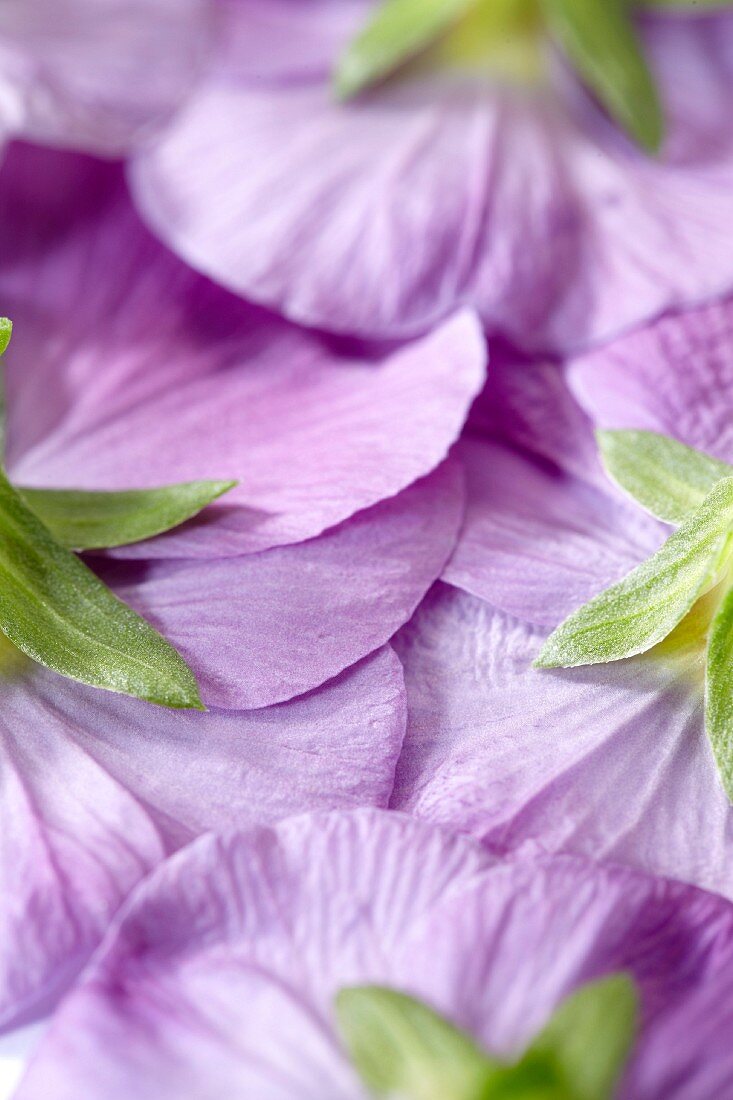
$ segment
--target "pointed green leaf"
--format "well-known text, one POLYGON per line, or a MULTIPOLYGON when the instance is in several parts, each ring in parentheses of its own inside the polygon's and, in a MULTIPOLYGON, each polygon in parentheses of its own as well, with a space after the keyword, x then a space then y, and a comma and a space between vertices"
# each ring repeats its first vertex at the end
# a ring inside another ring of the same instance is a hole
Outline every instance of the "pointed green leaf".
POLYGON ((662 111, 654 79, 646 61, 625 0, 541 0, 552 31, 569 59, 613 117, 636 142, 649 152, 656 152, 662 144, 664 129, 662 111))
POLYGON ((733 589, 729 589, 713 620, 709 635, 706 664, 705 717, 706 731, 711 743, 721 781, 729 799, 733 802, 733 589))
POLYGON ((385 77, 429 45, 475 4, 478 0, 383 0, 365 28, 351 43, 340 59, 334 77, 334 84, 337 95, 342 99, 354 96, 371 84, 385 77))
POLYGON ((169 707, 202 709, 194 674, 172 646, 128 606, 122 603, 79 559, 59 544, 10 484, 4 474, 0 473, 0 628, 16 646, 34 660, 67 677, 105 689, 130 695, 169 707))
POLYGON ((723 478, 733 476, 733 467, 666 436, 648 431, 617 430, 596 432, 604 467, 614 481, 654 516, 667 522, 677 524, 699 507, 712 487, 723 478))
POLYGON ((733 519, 733 478, 725 478, 712 489, 697 512, 687 518, 656 553, 617 584, 606 590, 568 617, 550 636, 535 663, 536 667, 569 667, 613 661, 644 652, 665 638, 687 613, 712 580, 719 568, 733 519))
POLYGON ((424 1004, 402 993, 381 986, 363 986, 341 990, 336 999, 336 1014, 340 1031, 353 1062, 364 1083, 377 1096, 397 1096, 417 1100, 475 1100, 484 1096, 485 1082, 496 1066, 469 1037, 424 1004))
POLYGON ((235 486, 235 481, 196 481, 152 489, 110 492, 40 489, 15 486, 25 501, 61 544, 70 549, 82 550, 115 547, 144 540, 176 527, 202 510, 205 506, 235 486))
POLYGON ((553 1061, 565 1082, 567 1096, 575 1100, 610 1100, 633 1047, 638 1027, 638 994, 633 980, 625 974, 616 974, 607 978, 586 984, 561 1003, 544 1029, 531 1045, 524 1057, 531 1060, 543 1056, 553 1061))
POLYGON ((11 320, 4 317, 0 317, 0 356, 4 353, 7 348, 11 338, 13 326, 11 320))

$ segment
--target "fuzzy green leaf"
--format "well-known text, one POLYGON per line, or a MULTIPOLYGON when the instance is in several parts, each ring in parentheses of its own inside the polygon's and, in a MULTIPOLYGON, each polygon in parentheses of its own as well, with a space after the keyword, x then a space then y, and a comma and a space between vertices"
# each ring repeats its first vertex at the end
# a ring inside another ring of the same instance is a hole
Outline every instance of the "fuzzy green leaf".
POLYGON ((122 603, 77 557, 60 545, 0 472, 0 629, 23 653, 60 674, 97 687, 134 696, 169 707, 203 709, 193 673, 173 647, 129 607, 122 603))
POLYGON ((687 515, 699 508, 707 494, 717 482, 724 478, 733 476, 733 467, 666 436, 649 431, 615 430, 596 432, 604 467, 614 481, 655 517, 674 524, 682 522, 687 515))
POLYGON ((536 667, 569 667, 613 661, 647 651, 666 637, 688 612, 718 571, 733 521, 733 478, 725 478, 714 486, 697 512, 687 518, 656 553, 617 584, 609 588, 572 614, 551 634, 535 663, 536 667))
POLYGON ((368 1088, 377 1096, 397 1096, 417 1100, 473 1100, 484 1095, 485 1082, 496 1066, 469 1037, 423 1003, 394 990, 378 986, 363 986, 341 990, 336 999, 336 1012, 339 1028, 355 1067, 368 1088))
POLYGON ((646 61, 633 24, 633 18, 624 0, 541 0, 552 32, 571 62, 599 98, 611 115, 636 142, 649 152, 656 152, 662 144, 664 133, 663 116, 655 81, 646 61))
POLYGON ((337 95, 344 99, 355 95, 371 84, 384 78, 429 45, 475 4, 478 0, 383 0, 365 28, 350 44, 340 59, 334 77, 334 84, 337 95))
POLYGON ((25 501, 61 544, 70 549, 83 550, 122 546, 153 537, 177 526, 195 515, 211 502, 235 486, 235 481, 198 481, 145 490, 133 490, 112 492, 40 489, 15 486, 25 501))
POLYGON ((576 1100, 610 1100, 630 1053, 636 1037, 638 1019, 638 994, 633 980, 625 974, 617 974, 585 985, 561 1003, 549 1022, 527 1051, 525 1058, 536 1059, 541 1055, 551 1059, 558 1068, 568 1090, 565 1094, 576 1100))
POLYGON ((705 716, 706 731, 711 743, 721 781, 729 799, 733 800, 733 589, 729 589, 713 620, 709 634, 706 665, 705 716))

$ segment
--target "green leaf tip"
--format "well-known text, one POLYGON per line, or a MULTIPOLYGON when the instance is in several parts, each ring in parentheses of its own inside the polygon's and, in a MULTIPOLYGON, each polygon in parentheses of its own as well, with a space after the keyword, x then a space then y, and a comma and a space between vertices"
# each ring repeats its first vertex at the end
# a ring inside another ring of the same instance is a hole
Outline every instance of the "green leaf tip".
POLYGON ((0 317, 0 356, 6 351, 11 339, 13 328, 13 324, 11 320, 5 317, 0 317))
POLYGON ((109 548, 135 543, 163 534, 197 515, 209 504, 236 486, 237 481, 196 481, 143 490, 130 490, 106 492, 69 489, 44 489, 17 487, 24 500, 63 546, 76 550, 87 550, 109 548))
POLYGON ((204 710, 195 677, 181 655, 149 624, 116 596, 81 560, 60 544, 0 471, 0 629, 15 646, 33 660, 66 677, 99 688, 135 697, 170 708, 204 710))
POLYGON ((700 506, 708 492, 723 478, 733 476, 733 467, 662 434, 640 430, 597 430, 596 436, 603 464, 609 476, 626 492, 652 515, 666 522, 677 524, 700 506))
POLYGON ((469 1036, 421 1001, 384 986, 362 986, 342 990, 334 1000, 337 1023, 356 1070, 373 1095, 408 1100, 507 1100, 511 1097, 540 1100, 610 1100, 637 1037, 639 999, 635 984, 627 974, 617 974, 584 985, 560 1004, 548 1022, 519 1059, 509 1065, 490 1056, 469 1036))
POLYGON ((385 78, 429 45, 475 4, 478 0, 382 0, 366 26, 349 44, 339 60, 333 76, 333 87, 337 98, 344 100, 354 97, 372 84, 385 78))
POLYGON ((541 0, 550 29, 570 61, 614 119, 639 146, 652 155, 661 148, 665 135, 664 117, 655 80, 648 65, 634 26, 631 12, 622 0, 541 0))
POLYGON ((535 668, 573 667, 619 660, 645 652, 668 636, 712 582, 729 548, 729 534, 733 526, 733 477, 726 477, 715 484, 697 511, 689 515, 658 551, 619 582, 604 591, 569 616, 549 637, 535 662, 535 668))
POLYGON ((487 1058, 473 1040, 425 1004, 405 994, 389 988, 375 985, 343 989, 336 997, 335 1008, 338 1027, 357 1071, 368 1088, 377 1096, 403 1095, 411 1100, 472 1100, 495 1064, 487 1058))

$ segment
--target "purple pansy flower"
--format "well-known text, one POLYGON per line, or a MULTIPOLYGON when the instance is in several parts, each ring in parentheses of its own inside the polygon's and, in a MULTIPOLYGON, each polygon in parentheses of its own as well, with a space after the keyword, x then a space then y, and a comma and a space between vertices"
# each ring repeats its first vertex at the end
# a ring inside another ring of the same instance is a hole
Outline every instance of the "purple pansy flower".
POLYGON ((660 159, 651 159, 630 146, 598 108, 547 60, 538 84, 519 87, 463 70, 414 67, 347 104, 336 103, 329 79, 341 49, 375 9, 371 0, 227 0, 221 4, 221 45, 208 77, 159 143, 143 152, 131 170, 139 208, 159 235, 194 266, 241 294, 276 308, 301 323, 372 336, 401 337, 425 330, 464 304, 476 306, 488 328, 503 330, 524 346, 568 348, 607 337, 665 309, 715 296, 733 285, 733 256, 720 229, 733 215, 733 137, 728 108, 733 78, 733 17, 725 13, 694 18, 663 14, 644 18, 643 37, 662 92, 669 134, 660 159))
POLYGON ((208 55, 212 21, 209 0, 4 0, 0 8, 0 139, 21 136, 56 145, 72 146, 106 154, 119 154, 140 143, 182 103, 208 55))
POLYGON ((729 1039, 733 985, 733 910, 727 901, 681 884, 652 878, 624 867, 599 865, 574 857, 497 861, 473 840, 399 815, 369 810, 294 818, 273 828, 199 840, 157 870, 135 894, 80 983, 58 1012, 17 1093, 18 1100, 89 1095, 99 1100, 180 1095, 190 1100, 218 1095, 266 1100, 338 1100, 366 1095, 341 1046, 335 1027, 333 998, 342 987, 377 981, 421 998, 471 1033, 498 1057, 515 1057, 542 1027, 560 1000, 584 982, 621 970, 634 976, 641 993, 641 1030, 618 1093, 623 1100, 713 1100, 733 1088, 733 1059, 729 1039))
POLYGON ((0 1026, 43 1011, 76 974, 130 888, 165 855, 203 831, 258 823, 315 807, 387 803, 405 724, 403 676, 387 639, 406 621, 451 554, 462 519, 464 496, 461 462, 447 455, 483 377, 484 347, 475 319, 457 315, 424 341, 392 351, 344 348, 248 306, 191 271, 148 235, 129 204, 120 168, 71 154, 17 146, 0 170, 0 300, 16 322, 14 345, 6 360, 8 472, 18 483, 110 488, 165 483, 223 468, 241 482, 227 505, 165 537, 88 560, 110 585, 180 649, 198 678, 208 714, 175 713, 63 680, 8 650, 0 653, 3 798, 0 858, 0 1026))
MULTIPOLYGON (((516 848, 563 850, 616 859, 733 895, 733 812, 719 780, 703 724, 704 618, 691 615, 656 649, 643 656, 610 664, 570 670, 535 670, 531 666, 549 632, 571 611, 651 555, 670 531, 627 498, 605 476, 596 455, 591 423, 573 400, 556 365, 521 363, 499 352, 492 358, 492 376, 459 449, 468 473, 469 504, 461 541, 444 577, 394 643, 405 667, 409 718, 408 733, 398 769, 393 806, 476 833, 498 852, 516 848)), ((691 424, 706 420, 704 403, 689 403, 683 387, 711 391, 711 408, 725 360, 723 326, 714 322, 726 308, 718 306, 686 320, 660 322, 657 348, 670 380, 662 387, 659 373, 646 391, 650 407, 678 399, 691 424), (694 356, 671 336, 676 329, 697 331, 700 355, 694 356)), ((618 353, 614 347, 596 353, 595 370, 584 375, 588 391, 610 392, 618 353)), ((615 423, 638 420, 628 399, 642 361, 650 363, 649 336, 638 335, 640 354, 628 372, 623 409, 615 410, 615 423)))

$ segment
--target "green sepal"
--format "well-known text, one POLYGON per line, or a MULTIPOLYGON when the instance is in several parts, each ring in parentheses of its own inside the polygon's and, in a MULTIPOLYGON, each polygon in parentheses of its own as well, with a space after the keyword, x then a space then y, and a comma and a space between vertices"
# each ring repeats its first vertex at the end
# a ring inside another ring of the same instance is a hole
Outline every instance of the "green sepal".
POLYGON ((142 541, 174 528, 199 513, 202 509, 236 485, 236 481, 195 481, 151 489, 106 492, 98 491, 38 489, 16 486, 26 503, 43 522, 59 543, 70 549, 85 550, 116 547, 142 541))
POLYGON ((669 523, 678 524, 701 505, 705 497, 717 482, 724 478, 733 476, 733 467, 664 435, 649 431, 623 430, 599 430, 596 434, 603 463, 610 477, 625 491, 655 517, 669 523))
POLYGON ((619 973, 584 985, 562 1002, 546 1026, 533 1042, 522 1060, 546 1057, 556 1065, 572 1100, 610 1100, 633 1047, 638 1027, 639 999, 634 981, 627 974, 619 973))
POLYGON ((0 471, 0 629, 14 645, 33 660, 71 679, 173 708, 203 709, 194 674, 174 648, 155 630, 111 592, 80 559, 60 545, 0 471))
POLYGON ((487 1080, 500 1064, 488 1058, 472 1039, 422 1002, 395 990, 379 986, 361 986, 342 990, 336 997, 335 1008, 339 1029, 357 1072, 370 1091, 378 1096, 397 1096, 412 1100, 473 1100, 483 1096, 487 1080))
POLYGON ((384 78, 432 43, 436 38, 476 4, 478 0, 383 0, 365 27, 349 45, 339 60, 334 76, 334 88, 338 97, 344 99, 354 96, 370 85, 384 78))
POLYGON ((632 14, 624 0, 542 0, 542 6, 552 32, 570 61, 619 125, 646 151, 653 153, 660 149, 664 136, 664 120, 657 87, 634 27, 632 14))
POLYGON ((380 986, 363 986, 342 990, 336 999, 337 1022, 353 1062, 364 1083, 374 1095, 409 1100, 610 1100, 633 1046, 637 1031, 638 997, 634 982, 627 975, 617 974, 583 986, 560 1004, 547 1024, 518 1060, 510 1065, 492 1058, 467 1035, 425 1004, 400 992, 380 986))
POLYGON ((733 589, 729 589, 717 610, 709 632, 706 662, 705 703, 705 726, 722 784, 729 799, 733 800, 733 589))
POLYGON ((688 517, 655 554, 618 583, 601 593, 568 617, 549 637, 535 663, 538 668, 566 667, 609 662, 645 652, 664 639, 689 611, 719 570, 733 520, 733 478, 725 478, 717 483, 694 514, 688 517))
POLYGON ((13 322, 8 318, 4 317, 0 317, 0 355, 2 355, 6 350, 11 339, 13 328, 13 322))

